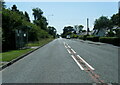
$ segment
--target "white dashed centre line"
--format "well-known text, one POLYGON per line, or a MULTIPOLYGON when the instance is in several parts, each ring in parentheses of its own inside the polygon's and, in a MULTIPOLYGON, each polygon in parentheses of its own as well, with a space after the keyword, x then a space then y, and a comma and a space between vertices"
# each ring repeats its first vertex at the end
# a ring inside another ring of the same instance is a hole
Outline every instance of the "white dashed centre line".
POLYGON ((74 52, 72 53, 77 53, 72 49, 70 49, 74 52))
POLYGON ((88 64, 85 60, 78 55, 77 55, 87 66, 93 70, 95 70, 92 66, 88 64))
POLYGON ((74 57, 75 56, 71 55, 73 59, 77 64, 80 68, 81 70, 85 70, 84 69, 78 62, 74 57))
POLYGON ((70 54, 72 53, 68 50, 70 49, 67 49, 68 53, 70 54))

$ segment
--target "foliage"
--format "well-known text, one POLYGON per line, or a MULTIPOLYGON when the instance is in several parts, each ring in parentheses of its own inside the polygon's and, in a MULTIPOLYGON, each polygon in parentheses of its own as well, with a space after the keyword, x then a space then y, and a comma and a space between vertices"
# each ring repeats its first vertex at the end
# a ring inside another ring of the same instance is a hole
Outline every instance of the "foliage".
POLYGON ((99 29, 97 30, 103 29, 107 29, 111 28, 111 22, 107 17, 103 16, 99 17, 101 18, 95 20, 94 27, 94 29, 99 29))
POLYGON ((98 42, 99 42, 99 37, 95 36, 87 36, 86 39, 91 41, 98 42))
POLYGON ((115 14, 111 17, 112 25, 114 26, 118 26, 120 22, 119 19, 119 14, 117 14, 119 13, 115 14))
POLYGON ((57 32, 55 28, 50 26, 48 28, 48 33, 54 37, 55 39, 56 35, 56 31, 57 32))
MULTIPOLYGON (((16 44, 17 39, 21 38, 19 37, 16 38, 16 30, 20 30, 25 32, 23 33, 27 33, 28 39, 28 41, 37 41, 41 39, 42 37, 42 39, 47 38, 51 37, 50 36, 47 31, 48 30, 41 30, 44 29, 42 28, 47 29, 46 18, 42 16, 41 20, 37 21, 41 23, 40 24, 38 25, 31 23, 30 22, 29 16, 27 12, 23 13, 23 12, 18 10, 16 5, 13 5, 12 10, 8 9, 6 9, 4 8, 2 12, 2 22, 3 20, 2 29, 2 41, 3 51, 7 51, 9 50, 16 49, 16 46, 17 42, 16 44), (44 22, 42 23, 40 22, 44 22)), ((39 19, 38 17, 37 19, 39 19)), ((23 42, 22 40, 21 42, 23 42)), ((27 37, 26 38, 27 40, 27 37)))
POLYGON ((28 14, 25 10, 25 16, 28 22, 30 22, 30 19, 28 14))
POLYGON ((84 26, 82 25, 75 25, 74 27, 76 31, 76 33, 81 33, 82 31, 84 26))
POLYGON ((34 23, 35 24, 41 28, 42 29, 47 31, 47 25, 48 25, 46 17, 45 17, 41 14, 43 14, 43 11, 39 8, 36 8, 32 9, 34 17, 35 20, 33 21, 34 23))
POLYGON ((63 32, 63 34, 61 36, 64 38, 66 38, 67 35, 71 35, 74 31, 75 33, 75 31, 72 26, 66 26, 68 27, 64 27, 63 32))
POLYGON ((116 37, 100 37, 99 40, 100 42, 107 43, 115 45, 120 46, 120 38, 116 37))

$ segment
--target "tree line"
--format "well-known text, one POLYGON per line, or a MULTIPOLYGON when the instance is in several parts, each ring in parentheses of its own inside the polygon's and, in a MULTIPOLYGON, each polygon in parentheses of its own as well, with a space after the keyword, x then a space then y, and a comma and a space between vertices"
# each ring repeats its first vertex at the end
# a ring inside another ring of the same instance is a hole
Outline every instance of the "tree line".
POLYGON ((11 8, 7 9, 5 3, 6 2, 1 2, 2 10, 2 29, 1 27, 2 31, 2 51, 6 51, 16 49, 18 49, 25 46, 25 44, 27 44, 29 42, 39 41, 41 39, 56 37, 56 32, 57 32, 55 28, 50 26, 48 26, 48 24, 47 20, 45 16, 43 16, 43 11, 39 8, 34 8, 32 9, 34 18, 33 22, 30 21, 30 19, 29 15, 26 11, 24 12, 19 10, 16 5, 13 5, 11 8))
MULTIPOLYGON (((111 37, 120 37, 120 27, 119 29, 120 25, 120 15, 119 17, 120 13, 115 13, 117 14, 113 14, 110 19, 106 16, 102 16, 95 20, 94 22, 94 26, 93 30, 99 30, 96 32, 98 32, 103 29, 106 30, 108 31, 106 32, 108 32, 106 36, 111 37), (112 29, 115 27, 116 27, 116 29, 112 29)), ((70 36, 75 35, 78 33, 79 34, 83 32, 86 32, 86 30, 83 30, 83 27, 85 26, 81 25, 74 25, 74 27, 72 26, 67 26, 66 28, 66 25, 63 29, 63 33, 60 35, 64 38, 66 38, 67 35, 72 35, 70 36)), ((90 30, 87 31, 90 32, 90 30)))

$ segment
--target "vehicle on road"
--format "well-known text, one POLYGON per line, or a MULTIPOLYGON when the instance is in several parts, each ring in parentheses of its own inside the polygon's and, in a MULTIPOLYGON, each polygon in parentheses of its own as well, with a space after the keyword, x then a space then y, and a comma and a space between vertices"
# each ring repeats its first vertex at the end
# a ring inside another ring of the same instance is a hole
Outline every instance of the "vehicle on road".
POLYGON ((70 35, 68 35, 67 34, 66 39, 70 39, 70 35))

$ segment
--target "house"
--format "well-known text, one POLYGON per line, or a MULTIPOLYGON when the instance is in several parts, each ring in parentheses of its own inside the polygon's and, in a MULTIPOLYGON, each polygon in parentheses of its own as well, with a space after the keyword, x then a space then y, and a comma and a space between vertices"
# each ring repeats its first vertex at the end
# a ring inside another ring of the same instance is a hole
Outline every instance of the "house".
POLYGON ((101 36, 106 36, 107 30, 108 29, 103 29, 97 30, 99 29, 95 29, 91 32, 93 32, 93 35, 103 37, 101 36))

